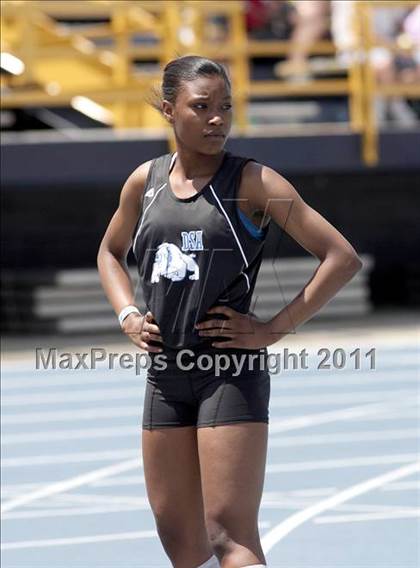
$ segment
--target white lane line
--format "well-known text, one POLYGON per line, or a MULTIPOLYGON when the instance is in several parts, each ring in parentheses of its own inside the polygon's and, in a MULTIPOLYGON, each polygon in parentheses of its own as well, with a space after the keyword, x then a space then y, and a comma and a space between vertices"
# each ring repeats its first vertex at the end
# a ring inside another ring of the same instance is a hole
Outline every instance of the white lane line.
MULTIPOLYGON (((129 475, 127 476, 121 476, 100 480, 90 483, 90 487, 119 487, 143 484, 145 478, 138 475, 129 475)), ((281 497, 288 496, 303 498, 330 494, 336 491, 336 487, 326 487, 322 488, 315 488, 278 492, 273 492, 267 491, 263 493, 266 495, 273 495, 281 497)), ((4 485, 2 488, 3 495, 8 496, 21 492, 40 488, 44 484, 38 483, 36 484, 14 484, 4 485)), ((55 496, 54 502, 65 500, 71 500, 74 493, 68 495, 64 494, 55 496)), ((107 499, 107 494, 104 492, 104 498, 107 499)), ((83 493, 83 495, 90 495, 90 493, 83 493)), ((137 489, 135 497, 138 498, 137 489)), ((48 503, 51 504, 51 498, 48 503)))
MULTIPOLYGON (((418 510, 416 507, 407 507, 396 505, 361 504, 361 503, 354 504, 348 503, 347 503, 336 506, 333 511, 341 512, 366 513, 379 513, 408 512, 412 512, 418 510)), ((314 522, 317 522, 319 518, 326 519, 326 515, 314 518, 314 522)), ((380 490, 382 488, 377 488, 380 490)))
POLYGON ((89 483, 135 469, 142 467, 142 459, 139 455, 136 459, 132 459, 109 466, 91 471, 87 473, 52 484, 40 489, 18 497, 7 502, 1 505, 1 512, 4 513, 10 511, 28 503, 78 487, 89 484, 89 483))
POLYGON ((395 400, 391 402, 382 402, 357 406, 336 410, 300 416, 283 420, 275 421, 270 421, 269 428, 270 435, 277 432, 281 432, 303 428, 317 424, 325 424, 342 420, 346 420, 358 418, 362 418, 386 411, 395 411, 395 408, 400 406, 411 406, 415 403, 412 397, 400 400, 395 400))
POLYGON ((23 483, 21 484, 10 484, 2 486, 2 496, 6 497, 12 496, 23 491, 27 491, 37 489, 46 484, 44 483, 23 483))
POLYGON ((400 411, 395 411, 389 410, 386 414, 380 413, 371 416, 350 418, 348 422, 363 422, 361 423, 369 422, 373 422, 392 421, 396 420, 403 421, 416 419, 418 424, 418 420, 420 417, 420 410, 415 408, 411 410, 404 410, 402 407, 400 411))
POLYGON ((114 418, 138 416, 143 407, 141 404, 133 406, 109 407, 85 409, 79 410, 77 409, 71 410, 36 412, 35 413, 7 414, 3 413, 1 420, 1 424, 5 425, 14 424, 28 424, 56 422, 65 422, 69 421, 73 423, 80 420, 95 420, 98 418, 114 418))
POLYGON ((72 452, 61 454, 55 454, 28 456, 8 458, 4 458, 1 464, 2 468, 30 466, 42 466, 54 464, 84 463, 89 462, 102 461, 118 459, 125 459, 134 457, 139 451, 128 447, 127 449, 109 450, 98 452, 87 451, 85 452, 72 452))
MULTIPOLYGON (((31 424, 39 423, 60 422, 84 420, 87 421, 99 418, 105 418, 138 416, 143 408, 142 404, 134 406, 108 407, 99 408, 66 410, 58 411, 32 412, 27 412, 19 414, 14 413, 10 414, 2 413, 1 422, 2 425, 31 424)), ((321 413, 320 416, 325 416, 325 422, 336 421, 335 415, 348 412, 349 416, 343 415, 343 419, 357 418, 359 416, 369 415, 373 412, 389 412, 393 411, 400 406, 414 406, 417 402, 412 395, 402 400, 395 400, 391 403, 385 402, 380 402, 369 405, 362 405, 357 407, 321 413)), ((300 420, 315 420, 316 415, 309 415, 297 418, 300 420)), ((272 419, 272 427, 276 428, 276 424, 283 423, 272 419)), ((291 419, 286 419, 287 424, 291 419)))
MULTIPOLYGON (((58 497, 53 503, 49 498, 47 508, 45 503, 34 502, 28 505, 36 508, 22 511, 13 511, 3 515, 3 520, 30 519, 79 516, 100 515, 117 512, 136 511, 150 511, 150 506, 147 498, 129 497, 123 499, 113 498, 109 504, 104 494, 101 499, 92 499, 92 505, 89 501, 89 494, 84 495, 85 499, 74 499, 74 505, 72 501, 73 494, 62 496, 68 499, 58 497), (77 501, 81 501, 81 506, 77 506, 77 501)), ((263 492, 261 504, 261 509, 286 510, 299 510, 313 504, 313 498, 288 494, 278 494, 274 492, 263 492)), ((339 505, 335 510, 339 513, 345 512, 359 515, 374 514, 385 515, 396 512, 401 513, 406 511, 410 514, 415 509, 408 507, 355 504, 339 505)), ((337 492, 337 488, 332 491, 323 491, 311 497, 317 497, 330 495, 337 492)))
MULTIPOLYGON (((12 414, 7 415, 3 413, 1 421, 2 426, 30 424, 32 425, 36 424, 60 422, 71 422, 72 424, 76 421, 92 421, 98 419, 108 419, 126 417, 139 417, 143 409, 142 405, 137 406, 110 407, 58 412, 56 411, 40 413, 12 414)), ((394 404, 387 404, 374 415, 366 415, 366 412, 358 413, 348 417, 347 420, 354 422, 386 421, 398 419, 405 419, 420 418, 420 409, 415 408, 416 402, 411 399, 406 402, 406 406, 413 406, 413 410, 407 410, 394 404)), ((271 427, 274 428, 285 421, 273 418, 271 420, 271 427)), ((333 414, 337 411, 328 411, 328 414, 333 414)), ((364 408, 368 405, 363 405, 357 408, 364 408)), ((326 422, 332 421, 327 418, 326 422)), ((286 420, 293 420, 290 417, 286 420)), ((139 424, 139 433, 141 428, 139 424)), ((336 412, 342 412, 342 410, 336 412)))
POLYGON ((266 474, 290 472, 309 471, 315 470, 349 468, 372 466, 397 463, 411 462, 418 458, 418 453, 414 453, 381 455, 373 456, 356 456, 349 458, 330 459, 309 461, 282 463, 277 464, 273 463, 269 463, 266 468, 266 474))
MULTIPOLYGON (((121 475, 117 477, 106 478, 91 482, 89 487, 123 487, 144 485, 144 476, 135 474, 137 475, 121 475)), ((263 495, 277 496, 281 498, 286 497, 290 497, 305 498, 323 495, 328 495, 337 491, 336 487, 331 486, 329 487, 321 487, 305 489, 297 489, 289 491, 277 492, 266 491, 263 495)), ((24 491, 30 491, 43 487, 47 483, 24 483, 22 484, 10 484, 2 486, 2 493, 4 497, 9 497, 20 493, 24 491)), ((392 483, 379 489, 382 491, 415 491, 420 489, 420 479, 419 480, 392 483)), ((69 498, 75 494, 69 495, 62 495, 69 498)), ((57 497, 61 500, 61 495, 57 497)))
MULTIPOLYGON (((387 515, 393 515, 394 513, 400 515, 404 513, 408 516, 414 517, 418 516, 418 509, 414 508, 402 507, 395 506, 389 507, 362 505, 340 505, 334 508, 338 513, 345 512, 349 512, 349 515, 332 515, 328 518, 334 519, 342 516, 348 518, 355 516, 366 517, 377 514, 379 519, 383 517, 385 519, 387 515)), ((314 504, 313 500, 305 499, 293 499, 284 497, 280 499, 266 499, 261 501, 261 509, 284 510, 295 510, 300 511, 314 504)), ((317 517, 314 521, 317 522, 317 517)), ((319 517, 323 519, 324 517, 319 517)))
MULTIPOLYGON (((1 398, 2 407, 7 408, 17 406, 54 404, 76 402, 85 402, 124 399, 132 400, 137 397, 141 402, 141 388, 100 389, 72 391, 65 390, 60 392, 25 395, 6 395, 1 398)), ((270 405, 274 407, 295 406, 326 404, 336 404, 356 402, 369 402, 381 399, 391 399, 412 396, 417 392, 413 389, 388 389, 386 390, 379 390, 356 392, 303 395, 299 394, 286 396, 271 397, 270 405)))
POLYGON ((285 497, 292 498, 306 498, 323 496, 328 495, 335 492, 338 489, 334 486, 330 486, 328 487, 320 487, 305 489, 295 489, 288 491, 263 491, 263 497, 267 496, 271 498, 277 498, 281 499, 285 497))
MULTIPOLYGON (((333 434, 321 434, 308 436, 292 436, 286 437, 273 434, 269 441, 270 447, 281 447, 338 444, 350 442, 367 442, 385 440, 414 439, 420 436, 420 429, 412 428, 392 430, 376 430, 344 432, 333 434)), ((85 440, 89 439, 112 438, 139 435, 139 426, 116 426, 109 427, 86 429, 74 429, 52 431, 28 432, 4 435, 1 441, 3 446, 60 441, 81 439, 85 440)))
MULTIPOLYGON (((110 477, 105 479, 99 479, 89 484, 93 487, 117 487, 127 485, 141 485, 145 480, 139 475, 121 475, 115 478, 110 477)), ((24 491, 32 491, 36 489, 39 489, 51 482, 45 480, 44 482, 34 483, 11 483, 8 485, 3 485, 2 490, 2 496, 8 496, 15 495, 23 492, 24 491)))
POLYGON ((381 489, 383 491, 401 491, 420 490, 420 478, 419 480, 394 483, 393 483, 386 486, 381 489))
MULTIPOLYGON (((317 386, 338 387, 349 385, 361 385, 383 383, 399 385, 403 382, 420 382, 419 374, 415 373, 418 364, 413 360, 408 368, 401 365, 373 370, 339 370, 328 377, 320 377, 321 370, 314 372, 309 369, 304 371, 298 376, 291 378, 296 371, 284 371, 278 374, 271 373, 272 386, 281 389, 294 388, 298 389, 317 386), (367 379, 365 375, 371 372, 375 373, 371 380, 367 379), (398 370, 398 377, 395 376, 398 370)), ((144 387, 145 372, 139 375, 128 376, 126 372, 110 371, 96 377, 97 371, 92 370, 95 376, 84 376, 80 371, 72 376, 60 374, 56 379, 50 378, 45 378, 45 373, 37 379, 16 378, 1 378, 1 387, 3 391, 15 391, 31 389, 60 388, 79 386, 96 385, 102 387, 107 386, 114 387, 126 382, 131 386, 144 387)))
POLYGON ((86 390, 72 391, 64 390, 59 392, 49 393, 39 393, 28 395, 6 395, 2 397, 2 408, 27 405, 34 405, 57 404, 61 403, 66 404, 72 402, 84 402, 110 400, 124 399, 128 399, 132 400, 138 397, 140 402, 141 392, 140 386, 131 388, 115 388, 86 390))
MULTIPOLYGON (((398 431, 361 432, 318 435, 307 437, 293 437, 278 439, 271 437, 269 443, 273 447, 279 446, 284 447, 294 445, 304 445, 333 443, 379 439, 389 439, 416 438, 420 431, 415 429, 406 429, 398 431)), ((13 434, 3 436, 3 444, 30 443, 40 441, 48 441, 108 436, 119 435, 133 435, 140 432, 140 426, 122 427, 84 430, 49 432, 13 434)), ((313 424, 325 423, 342 418, 347 418, 355 410, 357 414, 372 410, 371 406, 367 407, 363 406, 355 409, 347 409, 314 415, 292 418, 277 422, 272 421, 270 425, 270 435, 280 432, 307 426, 313 424)), ((45 458, 40 455, 33 458, 4 458, 3 467, 40 463, 58 463, 43 460, 57 459, 61 457, 54 456, 45 458)), ((373 405, 373 410, 384 409, 383 406, 373 405)), ((85 459, 82 454, 81 461, 85 459)), ((104 459, 102 456, 97 459, 104 459)), ((81 454, 72 454, 76 456, 81 454)))
POLYGON ((135 511, 150 511, 150 504, 146 504, 142 505, 134 503, 132 504, 122 503, 119 505, 99 505, 88 507, 79 507, 55 508, 46 508, 39 510, 35 510, 13 511, 2 515, 3 521, 9 520, 26 519, 64 517, 78 516, 99 515, 122 512, 135 511))
POLYGON ((417 509, 409 511, 403 509, 399 511, 382 512, 362 514, 336 515, 328 515, 314 519, 314 523, 319 524, 333 524, 338 523, 361 522, 375 521, 380 520, 401 519, 416 518, 420 517, 420 509, 417 509))
POLYGON ((361 376, 349 377, 338 379, 323 379, 297 380, 281 379, 277 380, 272 378, 271 385, 275 392, 286 390, 306 391, 308 389, 325 387, 329 389, 335 388, 340 389, 357 386, 366 387, 372 387, 377 386, 381 387, 388 386, 400 386, 405 383, 412 384, 414 389, 418 389, 420 384, 420 380, 418 376, 412 375, 403 375, 400 380, 391 381, 390 379, 381 375, 371 380, 361 376))
MULTIPOLYGON (((10 542, 2 543, 1 550, 13 550, 33 548, 42 548, 60 546, 72 546, 76 544, 88 544, 100 542, 106 542, 143 539, 150 538, 158 538, 157 530, 143 530, 143 531, 120 533, 105 534, 76 537, 54 539, 10 542)), ((259 521, 258 524, 260 530, 271 526, 271 521, 259 521)))
MULTIPOLYGON (((149 503, 139 504, 135 503, 131 504, 125 503, 120 504, 88 506, 84 507, 50 508, 46 508, 38 510, 13 511, 2 515, 3 520, 21 520, 63 517, 99 515, 132 511, 150 511, 150 507, 149 503)), ((289 499, 285 497, 281 499, 275 499, 263 498, 261 505, 261 509, 280 510, 302 510, 302 506, 308 506, 312 503, 305 500, 289 499)), ((363 510, 363 506, 359 507, 355 507, 354 510, 358 514, 363 510)), ((353 509, 344 507, 338 507, 338 511, 347 510, 353 511, 353 509)), ((380 515, 392 514, 392 511, 383 512, 375 511, 380 515)), ((392 510, 398 510, 395 506, 392 510)), ((401 515, 402 510, 398 509, 401 515)), ((370 512, 368 514, 375 514, 370 512)))
POLYGON ((147 530, 143 531, 95 535, 76 537, 42 540, 8 542, 1 544, 1 550, 12 550, 28 548, 41 548, 67 545, 72 546, 76 544, 87 544, 101 542, 107 542, 127 540, 132 540, 148 538, 157 538, 157 534, 156 530, 147 530))
MULTIPOLYGON (((286 503, 290 506, 296 507, 302 510, 302 506, 308 506, 313 504, 314 499, 310 498, 311 497, 327 497, 337 493, 338 489, 336 487, 331 491, 327 491, 319 492, 319 494, 306 497, 304 496, 293 495, 292 491, 283 493, 274 491, 272 492, 264 492, 262 497, 261 504, 267 503, 271 504, 278 503, 286 503)), ((417 511, 417 507, 405 507, 398 505, 374 505, 359 503, 345 503, 332 508, 335 511, 341 512, 364 513, 388 513, 397 511, 401 513, 403 511, 407 512, 417 511)))
POLYGON ((344 444, 355 442, 361 443, 370 442, 411 439, 417 439, 420 435, 420 429, 416 428, 406 428, 408 429, 390 430, 392 429, 382 430, 361 431, 347 432, 349 431, 330 434, 319 434, 308 436, 280 436, 274 435, 268 440, 269 447, 290 447, 301 446, 324 445, 335 445, 344 444))
MULTIPOLYGON (((121 386, 121 383, 127 382, 132 385, 140 385, 145 381, 143 375, 128 375, 127 371, 121 372, 108 370, 98 377, 98 369, 91 369, 86 377, 86 372, 75 372, 74 375, 64 375, 65 371, 55 375, 55 379, 46 375, 46 371, 36 379, 31 378, 29 379, 16 377, 1 380, 1 386, 2 390, 18 391, 23 390, 32 389, 62 388, 89 385, 98 385, 102 387, 106 387, 121 386)), ((30 374, 33 375, 33 368, 30 374)))
POLYGON ((49 499, 48 503, 54 502, 54 503, 58 502, 61 506, 66 503, 76 504, 85 504, 90 505, 94 503, 103 505, 110 504, 120 504, 142 506, 148 503, 147 497, 134 495, 112 495, 104 493, 102 494, 90 493, 72 493, 70 494, 58 494, 49 499))
POLYGON ((130 475, 128 476, 121 476, 117 478, 113 479, 99 480, 91 484, 93 488, 94 487, 114 487, 118 486, 141 485, 145 485, 145 480, 143 475, 130 475))
POLYGON ((50 431, 32 432, 4 435, 1 441, 3 446, 22 444, 61 441, 66 440, 107 438, 122 437, 126 436, 139 435, 140 431, 139 426, 117 426, 113 427, 109 427, 86 429, 74 429, 50 431))
POLYGON ((308 395, 304 396, 299 394, 292 396, 275 396, 270 398, 270 407, 274 408, 310 406, 325 405, 348 404, 363 402, 379 402, 389 400, 394 401, 396 398, 411 397, 415 398, 416 390, 412 389, 394 389, 396 390, 370 391, 341 393, 308 395))
MULTIPOLYGON (((417 457, 417 453, 406 453, 402 454, 389 454, 373 456, 356 456, 349 458, 327 459, 323 460, 279 463, 269 463, 266 468, 266 474, 290 471, 307 471, 311 470, 348 467, 361 467, 371 465, 377 465, 389 463, 402 463, 407 461, 411 461, 417 457)), ((53 464, 84 463, 89 462, 104 461, 116 459, 126 459, 136 455, 138 450, 128 449, 111 450, 99 452, 87 452, 56 454, 10 458, 5 458, 2 462, 2 467, 6 468, 30 466, 45 466, 53 464)))
MULTIPOLYGON (((338 488, 332 487, 305 489, 280 492, 270 492, 268 491, 263 493, 263 501, 266 499, 306 499, 312 497, 329 495, 336 492, 338 488)), ((109 478, 96 481, 90 483, 90 487, 123 487, 144 485, 145 480, 143 476, 135 475, 129 476, 121 476, 114 478, 109 478)), ((34 490, 44 486, 41 482, 34 484, 15 484, 5 485, 2 489, 2 493, 4 497, 12 497, 24 491, 34 490)), ((390 484, 380 488, 380 491, 418 491, 420 488, 420 480, 410 481, 390 484)), ((370 507, 376 509, 395 509, 395 506, 371 505, 354 505, 354 510, 366 510, 370 507)), ((53 505, 57 507, 61 506, 62 501, 70 501, 74 495, 73 493, 69 495, 58 496, 58 500, 53 505)), ((6 515, 6 518, 23 515, 27 512, 6 515)), ((41 503, 36 506, 45 507, 45 503, 41 503)), ((352 510, 349 505, 345 508, 352 510)), ((133 499, 139 499, 136 495, 133 499)), ((337 508, 342 510, 342 506, 337 508)), ((36 503, 31 503, 32 506, 36 503)), ((49 504, 51 507, 51 500, 49 504)))
MULTIPOLYGON (((8 502, 2 506, 2 511, 7 511, 15 508, 21 505, 49 495, 66 491, 68 483, 70 488, 77 487, 88 484, 95 481, 109 477, 114 474, 104 475, 99 475, 95 478, 95 471, 112 471, 113 467, 129 467, 121 470, 124 471, 135 469, 137 460, 130 460, 126 462, 98 470, 54 484, 20 497, 8 502)), ((347 409, 343 409, 335 413, 330 412, 324 413, 326 417, 326 422, 331 422, 334 420, 332 415, 335 414, 335 419, 340 420, 350 417, 354 417, 358 413, 364 415, 369 412, 382 411, 387 407, 394 409, 395 405, 383 404, 375 404, 347 409)), ((305 427, 313 424, 314 420, 322 424, 322 414, 317 414, 315 419, 313 414, 308 421, 305 416, 283 421, 278 425, 277 431, 282 431, 305 427)), ((403 405, 408 403, 406 401, 403 405)))
MULTIPOLYGON (((6 390, 48 387, 60 387, 80 385, 120 385, 124 380, 138 385, 143 384, 147 369, 141 369, 140 374, 134 374, 134 369, 114 369, 100 368, 85 370, 56 370, 48 369, 36 370, 32 368, 22 371, 6 370, 2 367, 3 375, 1 381, 1 387, 6 390), (27 378, 27 376, 33 377, 35 372, 39 378, 27 378)), ((397 364, 383 365, 383 354, 381 354, 376 369, 356 369, 352 368, 325 370, 315 368, 319 362, 319 357, 308 358, 308 369, 282 370, 277 374, 272 373, 272 378, 279 379, 273 382, 280 385, 287 382, 292 386, 299 386, 305 376, 309 378, 311 383, 315 384, 319 378, 320 384, 338 383, 353 380, 366 382, 366 374, 374 373, 374 381, 384 380, 389 381, 394 378, 394 374, 398 369, 398 378, 394 382, 398 385, 401 376, 409 380, 419 380, 418 375, 412 373, 418 369, 420 359, 412 356, 399 357, 397 364), (330 375, 322 378, 318 377, 322 372, 330 375), (298 373, 300 375, 292 380, 288 378, 298 373)))
POLYGON ((274 527, 264 535, 261 541, 264 554, 269 551, 289 533, 309 520, 322 513, 358 496, 380 487, 386 484, 401 478, 406 477, 420 470, 420 462, 415 462, 352 486, 328 498, 306 508, 292 515, 274 527))

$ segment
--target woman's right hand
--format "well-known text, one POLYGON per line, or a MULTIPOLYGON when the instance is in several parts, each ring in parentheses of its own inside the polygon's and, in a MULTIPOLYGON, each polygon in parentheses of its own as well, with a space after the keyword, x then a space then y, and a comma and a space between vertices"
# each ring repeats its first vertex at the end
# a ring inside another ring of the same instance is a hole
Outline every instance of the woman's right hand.
POLYGON ((152 341, 163 343, 159 327, 155 324, 152 323, 153 315, 150 311, 144 315, 133 313, 129 314, 124 320, 122 325, 122 329, 125 334, 128 335, 135 345, 148 352, 159 353, 164 350, 160 347, 148 344, 152 341))

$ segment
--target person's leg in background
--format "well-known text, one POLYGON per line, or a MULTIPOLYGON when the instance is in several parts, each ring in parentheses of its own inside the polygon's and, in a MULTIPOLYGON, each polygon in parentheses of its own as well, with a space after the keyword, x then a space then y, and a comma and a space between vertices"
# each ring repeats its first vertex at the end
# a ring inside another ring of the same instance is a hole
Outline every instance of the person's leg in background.
POLYGON ((294 2, 296 23, 291 38, 291 49, 286 61, 278 63, 275 67, 275 74, 281 77, 305 77, 309 72, 308 57, 313 44, 323 38, 328 31, 330 23, 329 14, 329 3, 322 1, 315 1, 299 0, 298 2, 294 2))

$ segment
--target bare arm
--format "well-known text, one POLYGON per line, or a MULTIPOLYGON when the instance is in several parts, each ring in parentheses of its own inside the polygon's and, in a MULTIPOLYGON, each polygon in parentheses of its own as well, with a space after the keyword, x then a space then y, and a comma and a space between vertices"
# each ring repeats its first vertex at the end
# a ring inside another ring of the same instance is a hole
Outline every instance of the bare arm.
POLYGON ((246 208, 251 215, 257 213, 259 218, 262 214, 261 225, 265 225, 265 219, 271 218, 304 248, 319 259, 320 263, 311 279, 294 299, 268 322, 263 322, 248 314, 242 314, 226 306, 214 306, 207 313, 221 313, 227 315, 228 320, 212 319, 196 324, 200 335, 213 337, 222 335, 230 339, 223 341, 215 341, 212 345, 219 347, 237 347, 249 349, 259 348, 270 345, 310 318, 325 304, 348 282, 361 267, 362 263, 351 244, 325 219, 304 201, 290 183, 272 169, 250 161, 245 167, 239 192, 239 198, 247 200, 246 208))
POLYGON ((244 176, 245 184, 244 193, 255 208, 263 211, 269 216, 306 250, 319 259, 320 263, 312 277, 299 294, 270 321, 272 332, 282 334, 296 328, 310 318, 336 294, 362 267, 362 262, 353 247, 337 229, 304 201, 295 189, 287 180, 270 168, 254 163, 250 163, 246 166, 248 170, 244 176))
MULTIPOLYGON (((151 162, 150 161, 141 165, 128 177, 121 191, 119 205, 108 226, 100 245, 97 257, 97 265, 102 285, 106 295, 117 315, 126 306, 134 304, 135 298, 133 287, 127 265, 127 255, 132 244, 132 237, 139 216, 143 192, 151 162)), ((139 333, 146 328, 143 324, 143 317, 131 313, 124 321, 123 329, 138 346, 150 351, 156 351, 152 347, 148 348, 144 339, 150 339, 159 340, 158 329, 156 325, 148 324, 147 330, 155 332, 149 337, 140 338, 139 333)))

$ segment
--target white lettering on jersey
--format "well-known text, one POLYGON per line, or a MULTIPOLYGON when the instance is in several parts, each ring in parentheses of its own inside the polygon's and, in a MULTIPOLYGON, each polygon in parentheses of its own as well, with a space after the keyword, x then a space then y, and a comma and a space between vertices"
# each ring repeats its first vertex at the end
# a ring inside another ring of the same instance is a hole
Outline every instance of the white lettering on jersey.
POLYGON ((182 243, 182 251, 200 251, 204 250, 203 243, 203 230, 196 231, 181 231, 182 243))

